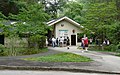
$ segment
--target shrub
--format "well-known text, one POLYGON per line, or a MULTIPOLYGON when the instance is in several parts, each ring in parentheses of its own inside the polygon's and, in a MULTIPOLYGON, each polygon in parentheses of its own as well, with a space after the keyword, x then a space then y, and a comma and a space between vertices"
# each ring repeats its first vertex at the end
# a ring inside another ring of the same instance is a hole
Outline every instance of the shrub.
POLYGON ((89 49, 92 50, 102 50, 102 47, 100 46, 89 46, 89 49))
POLYGON ((12 34, 8 36, 9 41, 7 41, 8 46, 6 47, 10 49, 8 50, 7 51, 8 55, 13 56, 15 56, 20 53, 19 52, 16 48, 19 47, 19 43, 20 39, 17 34, 12 34))
POLYGON ((107 51, 111 51, 115 52, 117 50, 117 46, 113 44, 112 44, 108 46, 103 47, 105 48, 103 49, 107 51))
POLYGON ((4 55, 4 51, 5 49, 4 45, 0 44, 0 56, 4 55))
POLYGON ((37 50, 33 48, 28 48, 24 49, 21 49, 20 53, 21 55, 25 55, 36 54, 38 53, 38 48, 37 50))
POLYGON ((21 55, 26 55, 35 54, 48 51, 48 49, 47 48, 39 49, 31 48, 28 48, 20 50, 21 55))
POLYGON ((120 49, 120 41, 119 44, 117 46, 118 49, 120 49))
POLYGON ((33 48, 44 48, 46 39, 46 37, 42 35, 34 35, 29 38, 30 45, 29 46, 33 48))
MULTIPOLYGON (((44 52, 47 52, 49 50, 46 48, 39 49, 31 48, 16 48, 17 52, 16 51, 16 56, 27 55, 36 54, 44 52)), ((0 56, 13 56, 15 55, 11 55, 10 48, 4 48, 4 51, 3 49, 1 53, 0 51, 0 56)), ((0 47, 1 48, 1 45, 0 47)), ((1 50, 2 49, 0 49, 0 50, 1 50)))
POLYGON ((113 44, 112 44, 108 46, 107 45, 105 46, 90 46, 89 49, 92 50, 105 51, 116 52, 117 48, 117 46, 113 44))

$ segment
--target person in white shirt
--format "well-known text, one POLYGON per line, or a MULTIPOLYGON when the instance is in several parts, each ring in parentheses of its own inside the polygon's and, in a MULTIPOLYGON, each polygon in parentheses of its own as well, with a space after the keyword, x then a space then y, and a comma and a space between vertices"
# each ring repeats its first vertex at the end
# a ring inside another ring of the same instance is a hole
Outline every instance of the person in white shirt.
POLYGON ((46 48, 48 45, 48 41, 46 37, 46 48))
POLYGON ((64 38, 62 37, 60 37, 59 41, 60 39, 60 46, 62 47, 64 42, 64 38))
POLYGON ((52 45, 54 48, 56 44, 56 40, 53 36, 52 41, 52 45))

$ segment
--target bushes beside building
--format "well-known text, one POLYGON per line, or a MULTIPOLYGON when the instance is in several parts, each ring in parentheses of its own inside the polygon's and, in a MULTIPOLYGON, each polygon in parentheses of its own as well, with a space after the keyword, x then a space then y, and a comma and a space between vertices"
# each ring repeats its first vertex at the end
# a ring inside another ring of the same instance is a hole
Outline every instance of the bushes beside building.
POLYGON ((119 51, 118 50, 118 47, 116 45, 112 44, 109 45, 105 45, 101 46, 103 45, 97 46, 98 45, 93 46, 89 46, 90 51, 91 50, 100 51, 102 51, 115 52, 119 51))
POLYGON ((37 49, 44 48, 45 47, 46 39, 46 37, 42 35, 32 35, 32 37, 31 35, 29 39, 28 42, 29 40, 28 46, 31 48, 39 48, 37 49))
POLYGON ((42 35, 33 35, 29 37, 25 38, 24 39, 19 37, 20 36, 15 35, 17 36, 8 36, 5 40, 5 45, 0 44, 0 56, 12 56, 25 55, 36 54, 42 52, 46 52, 47 51, 47 47, 46 49, 45 46, 46 37, 42 35))

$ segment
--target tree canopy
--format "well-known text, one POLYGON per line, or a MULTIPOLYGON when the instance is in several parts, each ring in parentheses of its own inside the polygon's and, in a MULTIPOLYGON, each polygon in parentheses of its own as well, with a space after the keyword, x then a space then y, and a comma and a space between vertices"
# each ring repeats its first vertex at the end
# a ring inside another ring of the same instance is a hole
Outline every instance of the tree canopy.
POLYGON ((43 34, 47 33, 47 27, 45 24, 48 20, 57 18, 58 17, 67 16, 79 23, 83 26, 89 30, 89 33, 94 32, 97 38, 103 39, 106 38, 110 39, 113 42, 111 43, 117 44, 120 40, 119 36, 120 32, 119 30, 120 22, 120 1, 118 0, 51 0, 18 0, 1 0, 0 3, 0 19, 14 20, 19 21, 18 25, 15 27, 18 27, 18 31, 21 32, 31 32, 36 34, 38 33, 43 35, 43 34), (112 40, 115 39, 115 41, 112 40), (5 9, 6 8, 8 9, 5 9))

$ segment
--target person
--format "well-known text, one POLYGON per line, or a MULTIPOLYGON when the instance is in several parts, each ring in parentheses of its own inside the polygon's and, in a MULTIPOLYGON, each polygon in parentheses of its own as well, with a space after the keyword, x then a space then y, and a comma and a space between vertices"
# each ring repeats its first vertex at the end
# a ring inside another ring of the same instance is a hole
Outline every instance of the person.
POLYGON ((107 41, 107 45, 110 45, 110 41, 108 39, 107 41))
POLYGON ((57 37, 56 42, 57 47, 59 47, 59 39, 57 37))
POLYGON ((106 45, 105 39, 103 42, 103 45, 106 45))
POLYGON ((67 49, 69 49, 70 41, 68 36, 67 39, 67 49))
POLYGON ((84 44, 84 38, 81 39, 82 43, 81 41, 81 46, 84 50, 85 49, 84 44))
POLYGON ((85 51, 88 51, 88 38, 86 37, 85 36, 84 41, 85 51))
POLYGON ((48 45, 48 41, 46 37, 46 48, 48 45))
POLYGON ((61 36, 59 40, 60 42, 60 47, 62 47, 63 46, 64 38, 62 37, 61 36))
POLYGON ((107 45, 107 39, 105 37, 105 41, 104 39, 105 42, 105 45, 107 45))
POLYGON ((64 37, 64 48, 67 44, 67 39, 68 38, 64 37))
POLYGON ((52 47, 55 47, 56 43, 56 40, 53 36, 52 41, 52 47))
POLYGON ((109 45, 110 44, 109 40, 105 38, 104 43, 103 41, 103 45, 109 45))
POLYGON ((96 41, 96 45, 99 45, 99 42, 97 38, 96 41))
POLYGON ((90 44, 92 44, 93 39, 91 37, 90 40, 90 44))

